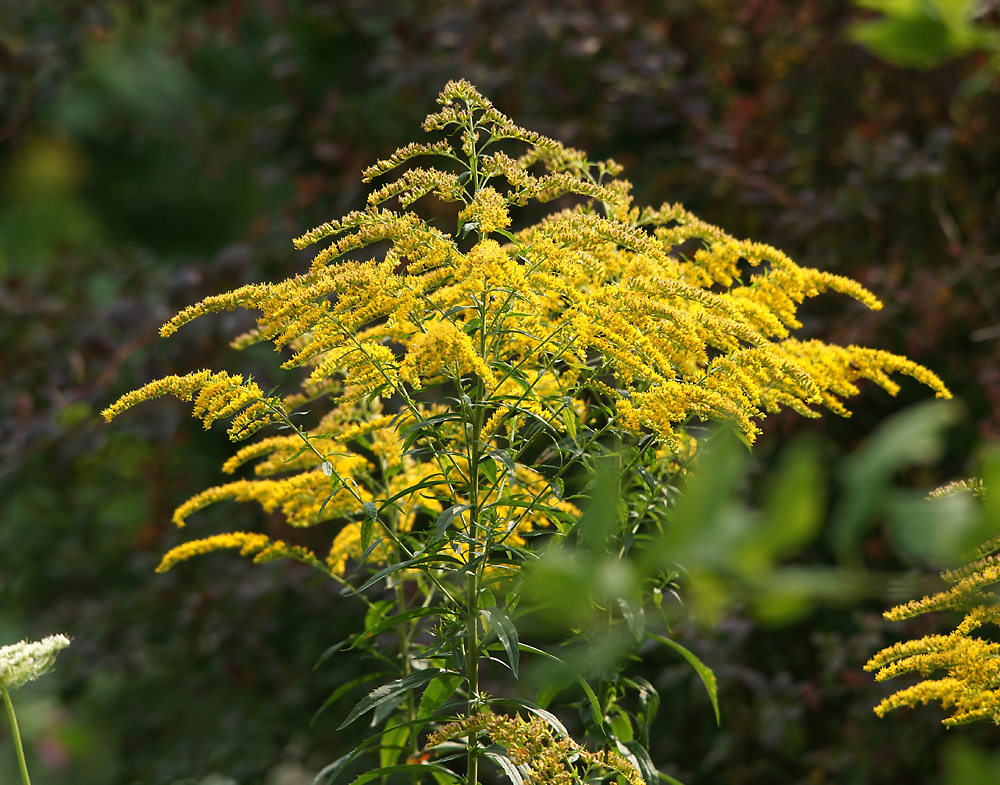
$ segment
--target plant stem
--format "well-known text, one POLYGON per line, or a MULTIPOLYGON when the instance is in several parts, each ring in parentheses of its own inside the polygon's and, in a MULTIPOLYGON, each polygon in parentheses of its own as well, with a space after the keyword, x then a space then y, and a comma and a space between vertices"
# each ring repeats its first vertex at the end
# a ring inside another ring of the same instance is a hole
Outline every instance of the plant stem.
MULTIPOLYGON (((470 448, 470 499, 472 503, 469 518, 469 539, 467 559, 468 571, 466 589, 467 618, 466 639, 467 659, 466 668, 469 685, 468 714, 470 718, 478 711, 479 691, 478 615, 479 567, 473 563, 478 556, 475 545, 479 537, 479 463, 482 459, 479 441, 482 427, 483 381, 477 383, 476 397, 473 412, 473 436, 470 448)), ((478 756, 474 740, 470 731, 468 751, 467 785, 478 785, 478 756)))
POLYGON ((5 685, 0 684, 0 691, 2 694, 11 727, 21 775, 24 785, 30 785, 26 762, 23 748, 18 726, 12 703, 8 692, 5 685))
MULTIPOLYGON (((467 712, 470 719, 479 709, 479 671, 478 602, 480 566, 474 562, 479 558, 476 546, 480 536, 480 518, 481 514, 479 472, 483 454, 481 443, 486 393, 484 382, 480 377, 477 381, 472 413, 472 436, 469 448, 469 495, 471 506, 469 513, 469 539, 467 559, 468 572, 466 587, 467 624, 466 631, 467 662, 466 667, 469 686, 469 695, 467 712)), ((468 744, 467 785, 478 785, 478 757, 476 745, 470 731, 468 744)), ((486 309, 485 296, 479 305, 480 329, 480 351, 485 358, 485 337, 486 309)))
MULTIPOLYGON (((478 621, 476 607, 478 590, 475 570, 470 570, 467 581, 467 601, 469 605, 467 620, 467 672, 469 687, 468 710, 468 716, 472 717, 478 709, 479 678, 478 667, 478 621)), ((467 785, 478 785, 478 758, 475 739, 471 730, 468 741, 467 770, 467 785)))

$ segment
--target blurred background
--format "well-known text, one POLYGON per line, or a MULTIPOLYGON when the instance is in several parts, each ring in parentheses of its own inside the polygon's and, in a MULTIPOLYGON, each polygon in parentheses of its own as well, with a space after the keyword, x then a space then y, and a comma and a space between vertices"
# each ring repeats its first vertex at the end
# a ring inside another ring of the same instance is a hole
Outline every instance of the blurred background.
MULTIPOLYGON (((731 233, 776 245, 799 263, 857 278, 887 303, 878 313, 827 296, 806 308, 804 334, 903 353, 939 373, 965 407, 940 460, 901 479, 926 486, 969 473, 976 450, 1000 434, 1000 80, 989 56, 1000 21, 995 3, 931 1, 914 18, 889 19, 839 0, 506 1, 502 0, 2 0, 0 27, 0 645, 62 631, 74 638, 54 673, 15 695, 36 785, 163 783, 301 785, 350 746, 334 707, 310 726, 310 716, 359 665, 334 657, 313 672, 319 655, 359 624, 359 607, 290 562, 257 567, 224 554, 189 562, 162 577, 152 574, 161 553, 181 539, 169 522, 174 506, 221 478, 219 467, 231 450, 222 427, 206 433, 175 400, 150 403, 105 427, 97 413, 120 394, 162 375, 213 366, 269 379, 268 348, 234 355, 226 342, 248 323, 238 312, 201 320, 161 343, 157 327, 183 305, 249 282, 287 278, 309 265, 290 238, 364 204, 361 169, 424 134, 418 128, 447 79, 466 77, 518 124, 623 164, 639 204, 679 203, 731 233), (882 24, 852 36, 853 24, 882 24)), ((870 655, 897 638, 931 632, 934 619, 891 625, 880 620, 889 599, 876 597, 777 628, 736 610, 711 630, 677 629, 677 636, 717 672, 723 721, 719 729, 695 673, 669 653, 648 652, 642 671, 664 698, 652 757, 661 768, 689 785, 703 784, 942 782, 946 742, 995 743, 996 730, 978 726, 945 733, 936 708, 876 719, 870 708, 888 691, 860 669, 870 655)), ((929 395, 914 383, 894 398, 866 387, 850 419, 770 419, 756 455, 763 473, 791 435, 821 434, 831 463, 855 448, 885 417, 929 395)), ((928 567, 898 553, 876 526, 859 555, 873 568, 927 573, 928 567)), ((282 524, 241 506, 202 513, 198 537, 217 527, 281 530, 282 524)), ((11 735, 0 726, 0 782, 16 781, 11 735)), ((830 556, 818 545, 802 558, 822 563, 830 556)))

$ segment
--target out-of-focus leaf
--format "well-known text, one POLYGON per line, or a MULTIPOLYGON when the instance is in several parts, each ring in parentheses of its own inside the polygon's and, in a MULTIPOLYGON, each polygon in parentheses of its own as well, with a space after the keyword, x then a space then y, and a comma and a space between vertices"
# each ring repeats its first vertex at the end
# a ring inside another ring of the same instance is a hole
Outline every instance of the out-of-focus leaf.
POLYGON ((683 656, 694 669, 701 680, 711 701, 718 725, 721 724, 721 719, 718 701, 718 691, 716 678, 714 672, 689 650, 677 642, 663 636, 653 634, 651 637, 676 651, 683 656))
POLYGON ((959 420, 961 409, 955 402, 932 401, 906 410, 886 421, 870 438, 863 447, 843 461, 842 488, 833 516, 829 538, 835 552, 841 560, 857 559, 861 540, 867 527, 884 508, 887 497, 887 488, 894 472, 904 467, 928 463, 936 459, 943 449, 945 428, 959 420))

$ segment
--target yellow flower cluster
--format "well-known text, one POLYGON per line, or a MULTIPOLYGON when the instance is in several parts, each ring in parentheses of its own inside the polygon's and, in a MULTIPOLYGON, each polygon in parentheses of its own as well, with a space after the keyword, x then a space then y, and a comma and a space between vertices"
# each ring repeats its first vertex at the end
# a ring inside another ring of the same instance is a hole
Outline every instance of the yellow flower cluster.
MULTIPOLYGON (((971 636, 974 631, 988 625, 1000 628, 1000 604, 991 588, 1000 581, 1000 538, 995 538, 980 547, 976 558, 964 567, 942 573, 942 577, 951 587, 935 594, 894 607, 883 615, 888 619, 896 621, 935 611, 958 610, 964 613, 963 619, 949 635, 928 635, 918 639, 896 643, 874 655, 864 667, 869 671, 876 671, 876 680, 882 681, 907 673, 915 672, 927 677, 943 671, 945 675, 923 681, 892 694, 874 708, 879 717, 896 708, 937 701, 945 708, 953 708, 952 715, 944 720, 944 725, 951 726, 985 719, 1000 725, 1000 643, 971 636)), ((937 490, 932 496, 939 497, 967 491, 982 496, 982 482, 964 481, 937 490)))
POLYGON ((169 394, 186 401, 194 400, 193 415, 202 419, 206 430, 217 420, 231 418, 229 434, 234 441, 246 438, 267 425, 279 420, 284 407, 280 399, 266 397, 258 385, 250 380, 244 381, 242 376, 204 370, 182 376, 171 375, 155 381, 125 395, 101 413, 107 422, 125 410, 143 401, 169 394))
POLYGON ((591 752, 568 736, 557 732, 541 718, 533 715, 527 720, 516 714, 512 716, 482 712, 448 724, 429 736, 427 747, 433 748, 455 738, 485 733, 493 743, 503 748, 507 756, 520 770, 525 782, 534 785, 572 785, 579 782, 624 781, 634 785, 643 785, 643 778, 637 769, 619 753, 609 750, 591 752))
POLYGON ((503 196, 492 187, 487 186, 476 193, 469 204, 459 214, 459 221, 475 223, 482 234, 487 235, 499 229, 504 229, 510 225, 511 221, 506 201, 503 196))
MULTIPOLYGON (((240 307, 255 311, 258 326, 233 342, 240 347, 267 340, 286 353, 282 368, 302 371, 300 388, 281 399, 267 398, 253 381, 210 371, 161 379, 123 397, 104 412, 109 419, 139 401, 170 393, 189 402, 206 424, 231 416, 230 437, 241 439, 273 421, 290 430, 242 448, 222 468, 229 474, 253 460, 257 477, 207 489, 177 509, 175 522, 221 499, 252 501, 281 512, 297 527, 333 520, 339 524, 327 562, 338 573, 360 554, 362 507, 371 500, 382 501, 378 532, 420 539, 440 511, 467 503, 489 518, 475 535, 521 548, 524 533, 579 513, 552 493, 527 446, 542 431, 565 445, 578 440, 578 426, 605 427, 607 411, 621 431, 653 435, 670 454, 690 452, 689 423, 724 420, 753 441, 760 419, 784 406, 811 417, 819 405, 846 416, 844 399, 858 393, 858 380, 869 379, 895 394, 894 374, 910 375, 944 398, 950 393, 933 373, 904 358, 870 349, 796 340, 797 308, 808 298, 834 291, 877 309, 875 296, 850 279, 800 267, 775 248, 733 238, 676 205, 636 208, 614 161, 590 163, 585 154, 513 124, 464 80, 447 85, 424 129, 444 132, 445 140, 407 146, 365 172, 366 181, 408 166, 396 180, 374 191, 367 208, 321 226, 294 241, 298 248, 326 240, 308 272, 280 283, 248 285, 185 308, 161 329, 164 337, 200 315, 240 307), (445 234, 406 207, 426 194, 461 203, 456 236, 445 234), (513 207, 571 194, 588 201, 509 234, 513 207), (321 412, 319 424, 299 429, 288 413, 301 405, 321 412), (443 168, 413 166, 417 157, 444 158, 443 168), (678 247, 694 239, 702 246, 686 259, 678 247), (386 250, 365 260, 360 251, 377 242, 386 250), (515 142, 527 148, 518 159, 506 154, 515 142), (384 207, 395 199, 401 212, 384 207), (494 459, 506 450, 507 464, 494 459)), ((399 557, 389 536, 375 559, 399 557)), ((468 536, 458 515, 452 529, 468 536)))
MULTIPOLYGON (((335 520, 356 509, 359 505, 372 499, 370 492, 362 488, 343 484, 331 493, 329 478, 324 471, 313 470, 296 474, 277 480, 240 480, 200 492, 176 509, 173 516, 174 523, 182 528, 190 515, 210 505, 226 499, 244 502, 255 501, 268 513, 280 508, 290 526, 309 527, 327 520, 335 520)), ((350 456, 337 461, 344 475, 349 478, 351 474, 362 470, 367 465, 363 456, 350 456)))
POLYGON ((427 331, 418 334, 411 339, 406 357, 400 369, 400 378, 416 388, 448 378, 460 377, 468 373, 475 373, 492 389, 496 387, 496 379, 483 358, 476 350, 469 335, 464 332, 452 321, 441 321, 423 325, 427 331))
POLYGON ((167 552, 156 569, 159 574, 165 572, 177 564, 193 557, 224 549, 239 549, 242 556, 253 556, 254 563, 263 563, 282 558, 294 558, 317 566, 320 562, 308 548, 290 545, 281 540, 273 541, 265 535, 245 532, 232 532, 187 542, 167 552))

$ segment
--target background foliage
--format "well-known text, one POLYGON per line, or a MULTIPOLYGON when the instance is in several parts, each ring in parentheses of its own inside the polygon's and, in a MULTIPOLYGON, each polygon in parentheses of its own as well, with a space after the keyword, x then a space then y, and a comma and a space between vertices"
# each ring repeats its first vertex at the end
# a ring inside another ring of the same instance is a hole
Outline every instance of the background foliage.
MULTIPOLYGON (((617 3, 465 1, 421 2, 11 0, 0 9, 0 467, 0 633, 4 643, 64 630, 75 639, 52 677, 22 691, 33 703, 23 722, 37 782, 202 782, 212 771, 242 782, 298 783, 347 746, 323 715, 312 728, 307 720, 335 686, 352 678, 350 661, 335 658, 309 673, 323 651, 357 623, 358 607, 308 583, 293 563, 254 568, 226 556, 200 560, 164 576, 151 575, 160 554, 176 541, 168 523, 173 507, 214 478, 227 450, 224 432, 204 432, 180 407, 163 401, 108 429, 95 414, 118 394, 159 376, 216 365, 229 337, 246 327, 235 313, 197 323, 179 340, 154 344, 158 326, 182 305, 250 281, 282 279, 306 266, 288 238, 363 204, 359 172, 409 138, 446 80, 466 77, 521 124, 625 165, 640 203, 678 202, 733 234, 774 244, 801 264, 856 277, 888 303, 881 313, 819 305, 806 320, 806 332, 839 343, 857 342, 901 353, 937 371, 965 405, 966 414, 936 467, 904 470, 901 481, 926 484, 962 473, 976 439, 1000 437, 1000 193, 993 173, 1000 171, 1000 84, 977 49, 923 72, 888 64, 854 42, 848 32, 867 13, 833 0, 731 0, 617 3)), ((664 695, 657 762, 684 782, 896 782, 942 770, 945 738, 933 709, 878 722, 869 709, 883 694, 859 668, 871 653, 898 636, 919 637, 934 620, 889 626, 877 614, 890 600, 875 598, 867 608, 821 610, 790 626, 770 627, 737 610, 711 630, 680 630, 681 640, 717 670, 724 724, 718 730, 697 676, 669 654, 650 656, 646 675, 664 695)), ((824 433, 830 459, 858 444, 889 412, 924 395, 913 384, 894 401, 874 393, 857 402, 853 419, 794 425, 824 433)), ((919 568, 875 529, 860 554, 872 568, 919 568)), ((756 472, 763 473, 794 419, 769 424, 756 472)), ((965 767, 993 765, 967 750, 949 753, 965 767)), ((987 4, 977 24, 997 27, 997 10, 987 4)), ((0 780, 14 755, 0 748, 0 780)), ((819 545, 806 558, 822 563, 830 557, 819 545)), ((970 744, 990 729, 961 729, 970 744)), ((281 536, 278 520, 262 520, 262 529, 281 536)), ((252 351, 239 360, 257 370, 252 351)))

